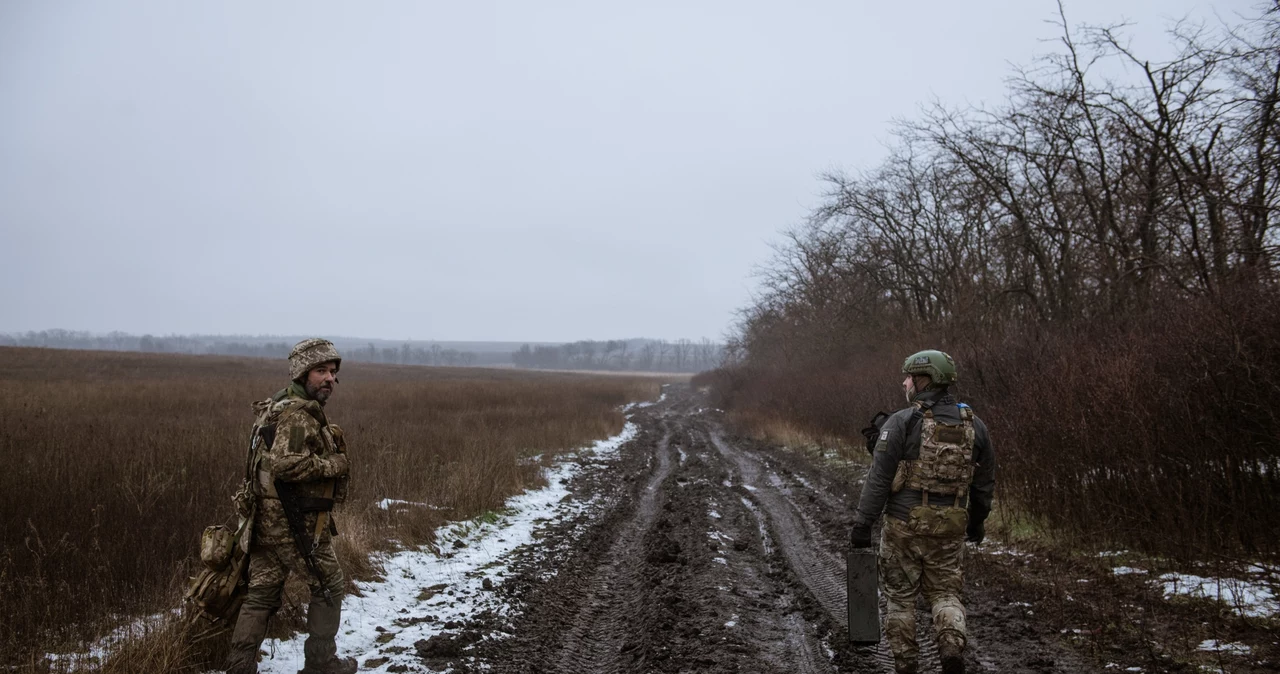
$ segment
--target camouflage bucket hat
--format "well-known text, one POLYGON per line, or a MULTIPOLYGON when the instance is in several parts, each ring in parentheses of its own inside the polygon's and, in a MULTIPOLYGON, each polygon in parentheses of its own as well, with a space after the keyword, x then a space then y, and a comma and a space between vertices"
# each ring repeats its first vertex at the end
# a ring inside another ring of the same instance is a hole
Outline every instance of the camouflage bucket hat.
POLYGON ((313 368, 323 363, 334 361, 340 368, 342 359, 332 342, 324 339, 312 338, 301 341, 294 346, 288 357, 290 369, 290 378, 296 381, 302 378, 313 368))

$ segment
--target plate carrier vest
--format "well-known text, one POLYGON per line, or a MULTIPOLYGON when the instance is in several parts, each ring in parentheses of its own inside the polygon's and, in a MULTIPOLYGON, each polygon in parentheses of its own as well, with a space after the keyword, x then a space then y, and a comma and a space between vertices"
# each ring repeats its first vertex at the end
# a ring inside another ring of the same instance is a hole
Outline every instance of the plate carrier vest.
POLYGON ((974 472, 973 451, 976 437, 973 422, 973 411, 966 405, 959 405, 961 424, 953 425, 936 420, 931 409, 925 409, 917 401, 913 406, 923 410, 919 459, 900 461, 893 483, 892 491, 896 493, 906 487, 922 491, 922 505, 929 505, 929 494, 953 494, 958 508, 962 499, 968 492, 974 472))

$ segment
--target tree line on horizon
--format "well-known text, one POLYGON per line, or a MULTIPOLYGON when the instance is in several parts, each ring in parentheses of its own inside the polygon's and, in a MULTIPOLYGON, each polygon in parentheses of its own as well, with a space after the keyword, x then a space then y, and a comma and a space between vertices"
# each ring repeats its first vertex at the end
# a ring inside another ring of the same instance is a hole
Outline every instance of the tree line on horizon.
POLYGON ((523 344, 512 356, 513 363, 518 367, 548 369, 568 369, 669 372, 698 372, 714 368, 720 364, 724 354, 723 345, 704 338, 697 342, 683 338, 672 341, 662 340, 611 340, 603 341, 585 340, 557 345, 537 345, 523 344))
MULTIPOLYGON (((118 331, 98 335, 85 331, 52 329, 12 334, 0 333, 0 346, 19 346, 30 347, 209 355, 222 355, 279 359, 285 359, 293 346, 288 341, 252 340, 239 340, 214 336, 171 335, 167 336, 135 335, 118 331)), ((465 367, 479 365, 505 364, 510 362, 509 353, 500 352, 482 353, 446 347, 436 344, 424 347, 404 343, 397 346, 379 346, 371 342, 359 347, 344 346, 341 351, 345 360, 386 364, 465 367)))
MULTIPOLYGON (((586 340, 558 345, 524 344, 516 351, 474 351, 446 347, 439 344, 418 345, 407 342, 394 346, 382 346, 369 342, 363 346, 344 345, 341 349, 344 359, 355 362, 446 367, 465 367, 483 365, 513 365, 521 368, 688 372, 706 370, 719 365, 724 347, 705 338, 697 342, 690 340, 586 340)), ((118 331, 100 335, 84 331, 51 329, 11 334, 0 333, 0 346, 7 346, 232 356, 285 359, 293 345, 286 341, 242 340, 212 336, 171 336, 134 335, 118 331)))

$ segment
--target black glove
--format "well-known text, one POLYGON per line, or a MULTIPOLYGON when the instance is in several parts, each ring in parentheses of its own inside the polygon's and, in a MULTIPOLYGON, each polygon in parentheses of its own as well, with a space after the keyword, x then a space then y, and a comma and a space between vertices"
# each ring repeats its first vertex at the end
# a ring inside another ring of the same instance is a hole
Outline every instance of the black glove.
POLYGON ((872 529, 870 525, 855 524, 851 530, 850 539, 852 548, 857 549, 872 547, 872 529))
POLYGON ((967 528, 966 540, 973 543, 981 543, 985 537, 985 524, 984 520, 979 520, 975 519, 971 520, 967 528))

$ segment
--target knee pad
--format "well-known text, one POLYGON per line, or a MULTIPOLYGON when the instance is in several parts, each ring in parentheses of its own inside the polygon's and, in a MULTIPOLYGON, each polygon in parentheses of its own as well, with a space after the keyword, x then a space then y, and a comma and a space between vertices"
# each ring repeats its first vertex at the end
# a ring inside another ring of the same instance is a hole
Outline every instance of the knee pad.
POLYGON ((932 607, 932 619, 939 629, 946 628, 954 628, 963 632, 966 619, 966 612, 963 605, 957 600, 944 600, 935 603, 932 607))

